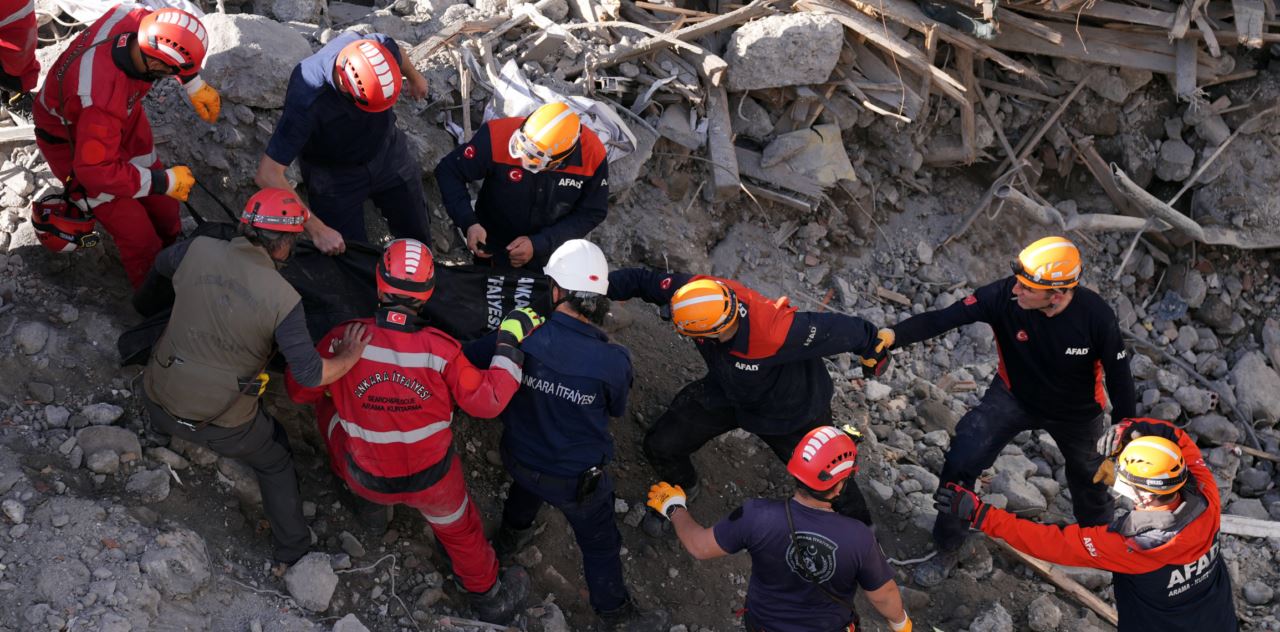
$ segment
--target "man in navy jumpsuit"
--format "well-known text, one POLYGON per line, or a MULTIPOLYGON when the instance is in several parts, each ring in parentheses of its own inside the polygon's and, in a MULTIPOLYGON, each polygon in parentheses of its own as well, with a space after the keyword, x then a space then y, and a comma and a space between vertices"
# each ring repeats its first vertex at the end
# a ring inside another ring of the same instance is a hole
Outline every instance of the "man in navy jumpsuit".
MULTIPOLYGON (((832 313, 798 312, 783 299, 773 301, 734 281, 714 279, 733 289, 741 308, 737 332, 729 341, 694 337, 697 349, 707 365, 708 375, 685 386, 645 435, 643 451, 661 480, 680 486, 692 495, 699 479, 690 456, 711 439, 739 427, 760 437, 784 463, 804 435, 815 426, 831 425, 834 386, 822 359, 849 351, 867 359, 877 356, 877 327, 860 318, 832 313)), ((679 289, 690 281, 715 277, 632 268, 614 271, 609 277, 609 297, 615 301, 638 297, 650 303, 667 306, 679 289)), ((870 525, 872 520, 863 495, 852 477, 843 494, 833 502, 837 511, 870 525)), ((656 513, 646 517, 646 531, 654 533, 666 523, 656 513)))
POLYGON ((430 243, 429 220, 419 163, 412 153, 406 136, 396 125, 394 109, 377 112, 362 110, 335 82, 335 64, 343 48, 361 39, 375 41, 392 54, 409 82, 410 93, 418 101, 426 95, 427 81, 410 63, 405 63, 395 39, 378 33, 362 36, 351 31, 338 35, 316 53, 298 63, 291 74, 282 115, 269 142, 255 178, 260 186, 293 190, 285 176, 285 169, 298 158, 312 215, 307 225, 307 234, 325 254, 337 254, 345 250, 345 240, 367 241, 363 210, 364 201, 371 199, 385 218, 393 235, 430 243))

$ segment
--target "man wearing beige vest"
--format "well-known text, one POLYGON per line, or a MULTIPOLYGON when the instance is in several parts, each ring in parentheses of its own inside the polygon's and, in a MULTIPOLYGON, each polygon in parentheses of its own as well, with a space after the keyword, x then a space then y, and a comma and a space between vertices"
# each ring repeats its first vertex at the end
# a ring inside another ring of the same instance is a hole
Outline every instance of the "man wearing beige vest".
POLYGON ((201 445, 225 457, 239 459, 255 470, 272 534, 275 561, 290 565, 307 552, 311 538, 302 514, 297 478, 285 430, 257 402, 266 386, 265 370, 277 345, 299 383, 316 387, 336 381, 356 363, 370 338, 362 324, 351 325, 334 345, 335 356, 321 359, 308 333, 299 295, 276 270, 279 263, 287 260, 309 214, 291 191, 266 188, 250 198, 238 227, 239 236, 229 241, 204 236, 180 242, 159 253, 152 273, 172 279, 175 298, 169 325, 155 346, 144 376, 145 403, 154 430, 201 445))

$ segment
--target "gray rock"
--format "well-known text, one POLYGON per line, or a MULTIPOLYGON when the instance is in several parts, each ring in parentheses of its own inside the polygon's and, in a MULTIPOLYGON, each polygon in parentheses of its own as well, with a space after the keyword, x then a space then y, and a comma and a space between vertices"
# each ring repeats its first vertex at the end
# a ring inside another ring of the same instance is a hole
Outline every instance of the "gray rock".
POLYGON ((1007 499, 1007 510, 1025 515, 1029 513, 1038 513, 1047 509, 1048 504, 1041 491, 1024 478, 1008 471, 1002 470, 997 472, 990 485, 990 491, 1004 495, 1007 499))
POLYGON ((663 112, 656 127, 660 135, 688 149, 697 151, 705 141, 705 133, 699 134, 691 123, 689 108, 682 104, 671 104, 663 112))
POLYGON ((1250 498, 1246 499, 1239 499, 1232 501, 1226 509, 1224 513, 1262 520, 1269 520, 1270 516, 1260 500, 1255 498, 1250 498))
POLYGON ((1244 497, 1256 497, 1267 491, 1271 485, 1271 477, 1269 473, 1260 469, 1251 467, 1245 469, 1238 474, 1236 481, 1238 488, 1238 493, 1244 497))
POLYGON ((1031 602, 1028 607, 1027 617, 1028 625, 1033 632, 1052 632, 1057 630, 1062 620, 1062 612, 1054 599, 1048 595, 1042 595, 1031 602))
POLYGON ((350 569, 352 566, 351 556, 345 553, 339 553, 332 556, 331 563, 331 567, 336 571, 350 569))
POLYGON ((1237 316, 1231 306, 1224 301, 1219 295, 1213 295, 1206 298, 1200 308, 1195 310, 1194 314, 1197 319, 1220 333, 1228 333, 1233 326, 1233 317, 1237 316))
POLYGON ((317 0, 271 0, 271 12, 280 22, 294 21, 313 24, 318 22, 321 11, 321 3, 317 0))
POLYGON ((131 475, 126 484, 126 491, 137 496, 140 501, 147 504, 163 501, 170 494, 170 475, 165 467, 153 470, 143 470, 131 475))
POLYGON ((1020 452, 1016 454, 1003 454, 996 459, 993 469, 998 472, 1003 471, 1007 472, 1019 478, 1026 478, 1035 474, 1038 469, 1034 463, 1020 452))
POLYGON ((733 92, 826 82, 835 66, 844 42, 843 27, 831 16, 799 13, 767 17, 747 23, 734 32, 725 53, 725 59, 728 64, 728 89, 733 92))
MULTIPOLYGON (((569 627, 562 611, 554 602, 548 602, 525 610, 528 620, 527 629, 531 632, 570 632, 573 628, 569 627)), ((668 632, 674 631, 676 627, 672 627, 668 632)))
MULTIPOLYGON (((120 469, 120 457, 116 452, 109 450, 99 450, 88 455, 84 460, 85 466, 91 471, 98 474, 114 474, 120 469)), ((73 455, 81 448, 78 445, 73 451, 73 455)))
POLYGON ((1261 332, 1261 338, 1265 353, 1270 361, 1272 366, 1280 369, 1280 320, 1273 318, 1267 318, 1261 332))
POLYGON ((892 389, 889 385, 873 380, 866 380, 864 387, 864 393, 868 401, 880 401, 887 398, 892 393, 892 389))
POLYGON ((79 430, 76 435, 78 444, 88 456, 100 451, 110 451, 119 455, 132 454, 141 457, 142 451, 138 437, 135 433, 124 428, 113 426, 91 426, 79 430))
POLYGON ((1257 606, 1269 604, 1274 597, 1274 589, 1266 583, 1256 580, 1245 583, 1242 591, 1246 602, 1251 605, 1257 606))
POLYGON ((1220 445, 1226 443, 1237 443, 1241 438, 1241 431, 1237 425, 1225 417, 1215 414, 1208 414, 1192 418, 1189 422, 1188 429, 1200 439, 1214 445, 1220 445))
POLYGON ((46 324, 32 321, 23 323, 17 327, 13 334, 15 346, 26 355, 34 355, 44 349, 50 336, 50 329, 46 324))
POLYGON ((49 427, 54 428, 61 428, 66 426, 71 414, 65 407, 61 406, 47 405, 44 410, 45 420, 49 427))
POLYGON ((363 557, 366 553, 366 549, 360 541, 354 535, 347 531, 342 531, 339 538, 343 550, 353 558, 363 557))
POLYGON ((9 520, 15 524, 23 524, 25 517, 25 506, 17 500, 11 499, 5 499, 0 505, 0 509, 9 520))
POLYGON ((1217 394, 1212 391, 1188 385, 1179 388, 1174 392, 1174 396, 1185 412, 1191 415, 1201 415, 1213 409, 1217 402, 1217 394))
POLYGON ((159 534, 154 541, 148 545, 140 560, 141 570, 148 576, 151 585, 157 588, 165 597, 178 597, 192 594, 201 589, 210 577, 210 564, 205 541, 195 532, 185 529, 159 534))
POLYGON ((996 602, 978 616, 969 627, 969 632, 1013 632, 1014 628, 1011 615, 1000 603, 996 602))
POLYGON ((1182 288, 1179 292, 1186 302, 1189 308, 1194 310, 1200 308, 1206 299, 1208 286, 1202 274, 1197 270, 1192 270, 1188 271, 1183 282, 1182 288))
POLYGON ((1155 175, 1163 180, 1171 182, 1182 182, 1191 175, 1195 162, 1195 152, 1191 147, 1181 140, 1167 140, 1161 145, 1155 169, 1155 175))
POLYGON ((1235 389, 1238 404, 1245 414, 1252 415, 1254 419, 1268 419, 1273 423, 1280 419, 1280 375, 1266 364, 1266 359, 1262 353, 1253 350, 1240 358, 1231 369, 1230 380, 1235 389))
POLYGON ((939 477, 934 474, 926 468, 912 464, 903 464, 899 466, 899 472, 908 478, 919 482, 923 490, 928 491, 936 489, 939 484, 939 477))
POLYGON ((86 591, 91 575, 90 571, 84 563, 73 557, 59 556, 63 559, 54 558, 42 560, 36 582, 36 593, 41 600, 56 604, 70 604, 86 591))
POLYGON ((260 108, 278 108, 282 103, 291 72, 298 61, 312 54, 311 47, 303 36, 292 28, 265 17, 245 14, 231 15, 212 13, 201 18, 209 34, 208 52, 201 75, 213 86, 218 89, 224 102, 237 103, 260 108))
POLYGON ((146 456, 159 463, 167 465, 174 470, 183 470, 190 466, 189 461, 168 448, 164 447, 154 447, 145 450, 146 456))
POLYGON ((108 403, 95 403, 81 409, 80 414, 84 416, 91 425, 110 425, 120 418, 123 414, 124 410, 119 406, 108 403))
POLYGON ((1189 325, 1182 325, 1178 330, 1178 336, 1174 343, 1175 348, 1181 352, 1193 351, 1199 341, 1199 334, 1197 329, 1189 325))
POLYGON ((1139 353, 1135 353, 1132 358, 1130 364, 1131 371, 1135 379, 1142 380, 1148 380, 1156 376, 1157 367, 1153 361, 1146 355, 1139 353))
POLYGON ((341 619, 335 622, 331 632, 369 632, 369 629, 353 614, 348 614, 341 619))
POLYGON ((303 557, 287 571, 284 578, 287 590, 302 607, 315 612, 322 612, 328 608, 338 582, 338 577, 331 567, 330 556, 324 553, 312 552, 303 557))
POLYGON ((262 501, 262 496, 255 472, 247 465, 235 459, 220 457, 217 462, 218 471, 223 481, 230 485, 237 496, 243 502, 250 505, 260 505, 262 501))
POLYGON ((32 381, 26 384, 27 390, 32 399, 43 404, 49 404, 53 402, 56 396, 54 386, 45 383, 32 381))
POLYGON ((761 140, 766 138, 773 132, 774 124, 767 110, 754 99, 744 94, 735 94, 730 100, 729 107, 732 119, 732 128, 735 133, 748 137, 761 140))
POLYGON ((171 439, 169 446, 173 451, 184 456, 196 465, 205 466, 210 466, 216 463, 220 457, 218 454, 204 447, 175 437, 171 439))

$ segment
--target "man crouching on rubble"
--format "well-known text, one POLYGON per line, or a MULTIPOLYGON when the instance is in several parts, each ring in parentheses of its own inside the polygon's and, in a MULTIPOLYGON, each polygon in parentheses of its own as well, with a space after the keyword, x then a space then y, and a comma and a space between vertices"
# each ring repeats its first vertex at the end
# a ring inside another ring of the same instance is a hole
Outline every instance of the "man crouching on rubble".
POLYGON ((1111 428, 1099 442, 1099 451, 1116 461, 1106 470, 1114 492, 1133 501, 1134 510, 1122 512, 1106 526, 1042 525, 983 503, 973 491, 951 482, 935 495, 938 511, 1006 542, 1019 551, 1056 564, 1094 568, 1112 572, 1118 616, 1118 632, 1202 632, 1236 632, 1238 623, 1234 612, 1230 575, 1219 554, 1220 498, 1215 480, 1191 436, 1167 422, 1146 418, 1126 420, 1111 428))

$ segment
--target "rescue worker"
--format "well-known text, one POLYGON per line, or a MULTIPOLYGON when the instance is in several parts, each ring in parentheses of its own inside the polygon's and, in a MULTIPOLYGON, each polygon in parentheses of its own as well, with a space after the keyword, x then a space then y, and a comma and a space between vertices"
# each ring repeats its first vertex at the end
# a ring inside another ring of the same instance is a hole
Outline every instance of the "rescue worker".
POLYGON ((285 566, 304 556, 310 545, 310 534, 303 516, 296 474, 286 431, 258 402, 267 382, 266 367, 274 356, 273 343, 277 345, 297 383, 315 387, 330 384, 347 372, 359 359, 370 338, 361 323, 350 324, 326 358, 317 354, 308 332, 300 296, 276 270, 288 258, 306 220, 308 212, 291 192, 267 188, 250 197, 238 226, 239 236, 229 241, 204 236, 180 242, 159 253, 148 288, 160 277, 171 279, 175 298, 168 326, 157 343, 144 374, 144 404, 153 430, 200 445, 226 457, 240 460, 255 470, 271 531, 275 560, 285 566))
POLYGON ((856 471, 857 446, 849 435, 833 426, 819 426, 807 432, 790 457, 786 468, 795 481, 795 491, 788 500, 751 499, 709 528, 701 526, 687 509, 685 493, 680 486, 662 482, 650 487, 648 505, 674 525, 675 532, 684 548, 697 560, 712 559, 747 550, 753 562, 742 622, 748 632, 806 632, 862 629, 853 603, 858 587, 894 632, 911 632, 913 623, 904 609, 892 570, 868 525, 834 511, 832 504, 856 471))
POLYGON ((9 109, 29 112, 30 106, 28 95, 36 87, 40 67, 35 55, 37 44, 37 25, 34 0, 0 0, 0 105, 6 105, 9 109))
POLYGON ((135 290, 142 284, 158 252, 175 241, 180 231, 179 202, 186 200, 196 180, 187 166, 164 167, 155 156, 152 134, 142 102, 155 81, 172 76, 180 80, 198 116, 208 123, 216 122, 220 109, 220 96, 198 75, 208 46, 205 28, 196 17, 175 8, 154 10, 117 5, 78 35, 52 65, 33 108, 37 144, 53 174, 113 237, 129 280, 135 290))
MULTIPOLYGON (((619 301, 636 297, 665 307, 677 332, 692 339, 707 366, 708 375, 683 387, 664 413, 647 431, 642 451, 661 479, 688 490, 690 498, 697 497, 698 477, 690 456, 710 440, 737 427, 746 430, 761 438, 784 463, 805 434, 813 428, 831 424, 834 387, 822 358, 850 351, 862 357, 867 368, 878 375, 889 359, 874 325, 858 317, 830 313, 800 312, 784 298, 771 300, 737 282, 710 276, 668 273, 639 268, 617 270, 609 275, 609 298, 619 301)), ((851 479, 835 504, 837 511, 871 525, 871 516, 855 480, 851 479)), ((668 530, 662 517, 648 512, 642 526, 648 534, 656 536, 668 530)))
MULTIPOLYGON (((429 247, 414 239, 399 239, 389 243, 375 269, 379 306, 374 317, 352 321, 368 328, 372 339, 353 369, 331 385, 304 387, 290 372, 286 382, 293 401, 315 406, 317 425, 328 446, 330 467, 355 495, 378 505, 406 504, 420 512, 452 561, 453 569, 481 620, 506 624, 529 592, 529 576, 517 566, 499 576, 499 562, 485 537, 480 514, 467 492, 460 457, 453 449, 451 423, 455 405, 476 418, 492 418, 505 408, 521 382, 523 355, 517 346, 542 320, 529 309, 512 311, 500 325, 497 347, 486 370, 477 369, 461 352, 461 345, 446 333, 429 326, 418 314, 434 290, 434 262, 429 247)), ((316 345, 321 357, 332 355, 335 341, 343 340, 345 327, 340 324, 316 345)))
POLYGON ((1133 501, 1133 511, 1120 511, 1108 525, 1042 525, 986 504, 967 488, 951 482, 936 494, 937 507, 966 526, 1001 539, 1022 552, 1056 564, 1100 569, 1112 572, 1119 632, 1165 631, 1170 632, 1236 632, 1238 623, 1234 610, 1230 575, 1219 553, 1220 501, 1217 484, 1193 439, 1183 431, 1160 419, 1130 419, 1110 428, 1100 443, 1102 452, 1115 459, 1112 491, 1133 501))
POLYGON ((501 457, 512 480, 494 546, 503 557, 515 554, 533 541, 535 517, 545 503, 561 511, 572 529, 583 558, 584 574, 593 610, 609 627, 630 630, 667 630, 667 612, 642 612, 636 607, 624 583, 620 555, 622 539, 615 522, 614 479, 606 469, 616 453, 609 418, 623 416, 634 374, 628 349, 610 342, 600 327, 608 313, 608 264, 602 251, 590 241, 576 239, 565 242, 552 255, 543 272, 551 279, 555 313, 521 346, 526 355, 524 383, 501 416, 504 430, 501 442, 501 457))
MULTIPOLYGON (((1136 415, 1135 388, 1115 313, 1097 293, 1078 285, 1083 271, 1080 253, 1075 245, 1063 237, 1045 237, 1027 246, 1012 264, 1013 275, 977 289, 973 294, 946 308, 913 316, 880 333, 901 348, 976 321, 990 324, 997 344, 999 368, 980 404, 961 417, 947 453, 939 484, 954 483, 971 488, 978 475, 992 464, 1009 441, 1020 432, 1037 429, 1047 431, 1062 452, 1075 518, 1082 527, 1108 524, 1114 511, 1106 487, 1091 480, 1102 459, 1094 445, 1105 429, 1103 410, 1110 394, 1113 422, 1136 415)), ((965 525, 942 512, 936 518, 932 536, 939 554, 914 569, 913 580, 929 588, 944 580, 967 551, 965 525)))
POLYGON ((392 235, 430 243, 429 219, 419 164, 403 131, 398 128, 392 107, 401 95, 402 78, 408 80, 410 96, 419 101, 427 95, 428 83, 412 63, 404 63, 402 52, 393 38, 377 33, 365 35, 347 31, 335 37, 314 54, 298 63, 290 77, 282 113, 255 174, 258 186, 293 189, 284 172, 297 158, 313 215, 307 226, 307 234, 323 253, 334 255, 345 251, 346 240, 367 241, 363 205, 370 199, 386 220, 392 235))
POLYGON ((457 229, 464 232, 468 248, 476 258, 501 266, 542 268, 558 247, 570 239, 582 238, 606 219, 608 199, 608 166, 606 149, 593 131, 582 125, 578 116, 566 103, 556 102, 540 106, 527 117, 493 119, 482 125, 470 140, 443 157, 434 171, 445 207, 457 229), (474 209, 466 183, 483 180, 474 209))

